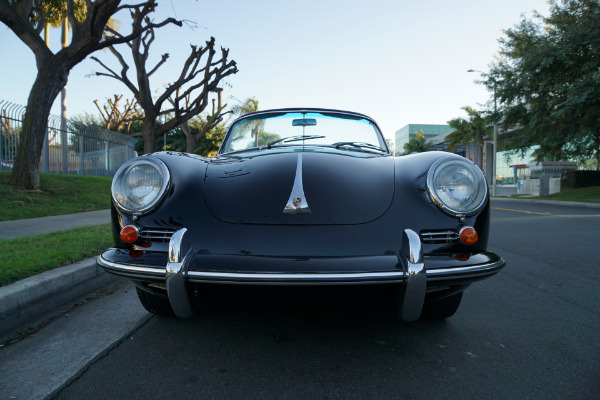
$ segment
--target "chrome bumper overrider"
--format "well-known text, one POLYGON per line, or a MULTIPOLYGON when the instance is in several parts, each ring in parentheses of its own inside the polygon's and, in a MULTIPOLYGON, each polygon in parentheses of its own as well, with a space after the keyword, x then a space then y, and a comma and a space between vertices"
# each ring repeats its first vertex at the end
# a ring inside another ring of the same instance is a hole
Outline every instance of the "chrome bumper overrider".
POLYGON ((186 236, 187 230, 183 228, 176 232, 171 239, 169 245, 168 261, 165 268, 128 264, 110 261, 101 255, 97 260, 98 264, 109 272, 140 281, 162 281, 166 283, 168 296, 175 314, 183 318, 191 317, 194 313, 193 305, 189 299, 186 283, 270 284, 304 284, 311 285, 326 284, 393 283, 404 283, 405 288, 399 311, 401 319, 411 321, 419 318, 423 305, 428 282, 443 281, 450 279, 469 279, 490 275, 501 269, 505 263, 501 258, 486 263, 463 267, 441 268, 426 270, 421 243, 418 234, 408 228, 404 231, 401 251, 405 267, 396 271, 344 273, 277 273, 190 271, 191 247, 186 236))

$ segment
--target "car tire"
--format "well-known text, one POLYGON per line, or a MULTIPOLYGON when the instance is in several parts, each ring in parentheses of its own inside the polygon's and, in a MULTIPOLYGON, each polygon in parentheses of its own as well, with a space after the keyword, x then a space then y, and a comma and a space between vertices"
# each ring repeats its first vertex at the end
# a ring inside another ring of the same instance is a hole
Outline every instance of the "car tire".
POLYGON ((138 287, 136 287, 137 294, 141 304, 145 309, 151 313, 164 316, 173 316, 174 312, 169 301, 168 297, 161 295, 152 293, 146 290, 141 289, 138 287))
POLYGON ((455 294, 436 300, 424 304, 421 314, 421 319, 438 320, 444 319, 453 316, 459 308, 462 299, 463 291, 455 294))

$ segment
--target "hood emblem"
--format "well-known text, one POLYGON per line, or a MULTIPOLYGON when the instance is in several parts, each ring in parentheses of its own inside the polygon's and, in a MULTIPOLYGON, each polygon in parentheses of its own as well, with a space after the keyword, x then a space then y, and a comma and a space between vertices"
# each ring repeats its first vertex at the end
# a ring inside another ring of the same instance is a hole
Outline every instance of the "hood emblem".
POLYGON ((282 213, 289 214, 306 214, 311 213, 306 197, 303 190, 302 177, 302 154, 298 154, 298 158, 295 178, 291 194, 287 203, 282 213))

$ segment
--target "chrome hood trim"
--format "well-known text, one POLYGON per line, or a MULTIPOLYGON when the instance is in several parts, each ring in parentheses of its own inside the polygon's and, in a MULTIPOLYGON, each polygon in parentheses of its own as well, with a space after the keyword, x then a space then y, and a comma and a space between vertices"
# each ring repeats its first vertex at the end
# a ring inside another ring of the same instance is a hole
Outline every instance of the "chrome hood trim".
POLYGON ((303 188, 302 175, 302 155, 300 152, 297 159, 297 165, 295 178, 291 193, 287 203, 282 213, 289 214, 307 214, 311 213, 311 211, 305 196, 303 188))

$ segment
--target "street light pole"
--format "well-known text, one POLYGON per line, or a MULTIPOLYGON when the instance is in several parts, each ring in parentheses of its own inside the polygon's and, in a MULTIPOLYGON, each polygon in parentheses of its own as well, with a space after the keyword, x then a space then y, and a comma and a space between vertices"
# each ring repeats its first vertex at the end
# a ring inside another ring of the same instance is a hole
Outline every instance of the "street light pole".
POLYGON ((497 90, 497 83, 495 79, 493 79, 494 87, 494 115, 493 138, 493 146, 492 169, 493 179, 492 192, 492 196, 496 196, 496 183, 497 185, 496 169, 497 161, 496 163, 497 151, 497 94, 496 96, 497 90))
POLYGON ((493 137, 493 143, 492 166, 492 196, 496 196, 496 172, 497 140, 497 118, 496 120, 497 112, 497 81, 493 78, 489 77, 486 73, 476 70, 470 69, 466 72, 477 72, 484 76, 488 76, 494 84, 494 114, 493 137))

